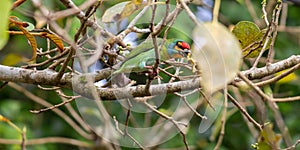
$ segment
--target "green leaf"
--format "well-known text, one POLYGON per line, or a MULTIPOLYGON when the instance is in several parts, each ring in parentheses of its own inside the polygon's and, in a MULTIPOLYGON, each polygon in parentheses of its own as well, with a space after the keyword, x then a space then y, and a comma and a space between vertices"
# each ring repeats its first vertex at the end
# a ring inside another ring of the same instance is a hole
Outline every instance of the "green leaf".
POLYGON ((35 27, 32 23, 28 22, 25 22, 29 25, 25 28, 27 31, 33 31, 31 30, 35 29, 35 27))
MULTIPOLYGON (((263 45, 259 45, 260 40, 262 39, 265 34, 267 30, 260 30, 258 26, 254 23, 249 21, 239 21, 241 22, 237 23, 233 29, 232 33, 237 37, 243 50, 243 57, 250 58, 252 58, 257 57, 262 49, 263 45), (246 49, 244 48, 249 47, 246 49)), ((267 50, 269 47, 270 43, 269 43, 266 48, 267 50)))
POLYGON ((8 36, 9 36, 7 32, 8 26, 8 17, 10 12, 11 4, 10 0, 3 0, 1 1, 0 10, 1 10, 0 17, 2 21, 1 20, 0 27, 0 50, 2 49, 7 42, 8 38, 8 36))
POLYGON ((270 123, 264 126, 262 131, 261 132, 259 136, 258 141, 255 145, 255 148, 260 150, 264 150, 279 149, 279 145, 281 137, 281 135, 280 134, 276 134, 273 130, 273 125, 274 124, 270 123))
POLYGON ((227 84, 233 80, 239 70, 241 62, 241 49, 239 44, 235 37, 227 28, 222 25, 218 23, 204 23, 206 24, 197 27, 193 32, 194 48, 193 47, 192 57, 200 67, 200 72, 202 79, 201 85, 208 94, 210 94, 225 87, 227 84))

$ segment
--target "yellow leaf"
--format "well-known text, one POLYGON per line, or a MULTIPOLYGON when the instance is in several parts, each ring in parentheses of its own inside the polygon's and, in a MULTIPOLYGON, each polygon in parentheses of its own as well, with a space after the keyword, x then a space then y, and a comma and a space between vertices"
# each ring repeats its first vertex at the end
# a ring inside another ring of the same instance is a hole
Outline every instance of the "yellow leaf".
POLYGON ((174 112, 170 110, 162 108, 160 108, 159 111, 164 114, 169 116, 173 115, 174 112))
POLYGON ((258 141, 256 145, 257 149, 262 150, 266 150, 277 149, 279 148, 279 144, 281 137, 281 135, 280 134, 276 134, 273 130, 273 125, 274 124, 270 123, 264 126, 262 131, 261 132, 259 136, 258 141))
MULTIPOLYGON (((290 82, 297 79, 297 76, 294 72, 290 74, 279 80, 277 83, 282 84, 290 82)), ((276 76, 278 76, 287 70, 282 70, 284 71, 277 72, 275 75, 276 76)))
POLYGON ((145 4, 146 4, 150 1, 146 0, 132 0, 132 3, 136 5, 145 4))
POLYGON ((64 50, 64 46, 62 41, 59 37, 54 34, 49 33, 45 32, 43 32, 41 33, 42 37, 48 38, 56 45, 60 52, 62 52, 64 50))
POLYGON ((7 54, 2 61, 2 64, 8 66, 14 66, 19 63, 22 62, 22 57, 20 55, 12 54, 7 54))
POLYGON ((35 59, 37 54, 36 55, 37 51, 37 45, 36 41, 34 37, 30 32, 26 30, 26 27, 31 26, 27 23, 22 21, 18 18, 14 16, 12 16, 10 17, 10 21, 12 24, 10 25, 14 25, 18 27, 24 34, 28 41, 29 41, 33 51, 33 55, 31 59, 28 61, 31 61, 35 59))
POLYGON ((33 35, 24 28, 23 27, 23 26, 16 25, 19 27, 19 28, 24 34, 27 39, 30 43, 33 51, 33 53, 32 57, 29 61, 35 60, 37 55, 37 44, 35 39, 33 35))

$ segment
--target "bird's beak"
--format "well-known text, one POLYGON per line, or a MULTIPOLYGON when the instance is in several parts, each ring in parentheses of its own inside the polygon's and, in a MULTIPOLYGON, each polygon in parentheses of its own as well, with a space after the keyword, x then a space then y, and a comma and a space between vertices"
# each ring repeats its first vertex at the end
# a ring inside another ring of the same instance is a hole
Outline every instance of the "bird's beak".
POLYGON ((191 51, 188 49, 184 49, 183 51, 182 49, 182 54, 186 57, 191 57, 191 51))

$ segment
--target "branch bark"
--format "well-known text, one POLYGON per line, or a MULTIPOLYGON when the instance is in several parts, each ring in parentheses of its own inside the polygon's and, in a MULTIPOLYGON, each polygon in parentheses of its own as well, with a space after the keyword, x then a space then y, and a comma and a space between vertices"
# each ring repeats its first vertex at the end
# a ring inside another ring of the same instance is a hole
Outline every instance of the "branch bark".
MULTIPOLYGON (((18 82, 31 84, 40 85, 56 86, 64 88, 71 89, 76 93, 86 97, 91 98, 91 88, 96 88, 99 96, 102 100, 112 100, 125 98, 132 97, 142 97, 147 96, 164 94, 177 92, 195 89, 196 88, 200 88, 201 78, 193 79, 171 83, 168 83, 156 85, 151 85, 148 92, 145 85, 141 85, 128 87, 116 88, 98 88, 93 85, 88 85, 87 79, 91 78, 97 81, 104 79, 110 76, 111 72, 110 68, 103 69, 95 73, 81 74, 80 75, 69 73, 65 73, 62 77, 60 81, 56 83, 55 80, 58 73, 50 69, 42 70, 33 70, 16 67, 11 67, 0 65, 0 81, 14 82, 18 82)), ((245 75, 250 80, 262 78, 273 74, 282 70, 290 68, 300 63, 300 55, 294 55, 286 59, 269 65, 264 67, 241 71, 241 74, 245 75)))

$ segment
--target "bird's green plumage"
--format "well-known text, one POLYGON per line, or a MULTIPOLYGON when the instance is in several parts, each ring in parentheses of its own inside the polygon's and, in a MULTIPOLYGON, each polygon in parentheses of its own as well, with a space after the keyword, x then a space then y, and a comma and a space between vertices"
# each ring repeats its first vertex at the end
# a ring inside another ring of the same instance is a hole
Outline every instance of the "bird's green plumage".
MULTIPOLYGON (((133 49, 130 53, 126 55, 125 59, 122 63, 120 67, 120 68, 113 72, 113 75, 121 73, 140 72, 146 71, 149 69, 145 66, 153 66, 155 63, 155 52, 153 42, 154 41, 150 38, 149 38, 133 49)), ((161 61, 165 61, 174 57, 178 58, 182 57, 186 57, 184 51, 174 49, 175 46, 178 41, 182 41, 183 40, 179 40, 169 39, 164 42, 164 46, 162 48, 160 52, 160 59, 161 61)), ((158 48, 160 48, 161 43, 162 45, 163 39, 158 38, 157 41, 158 48)))

